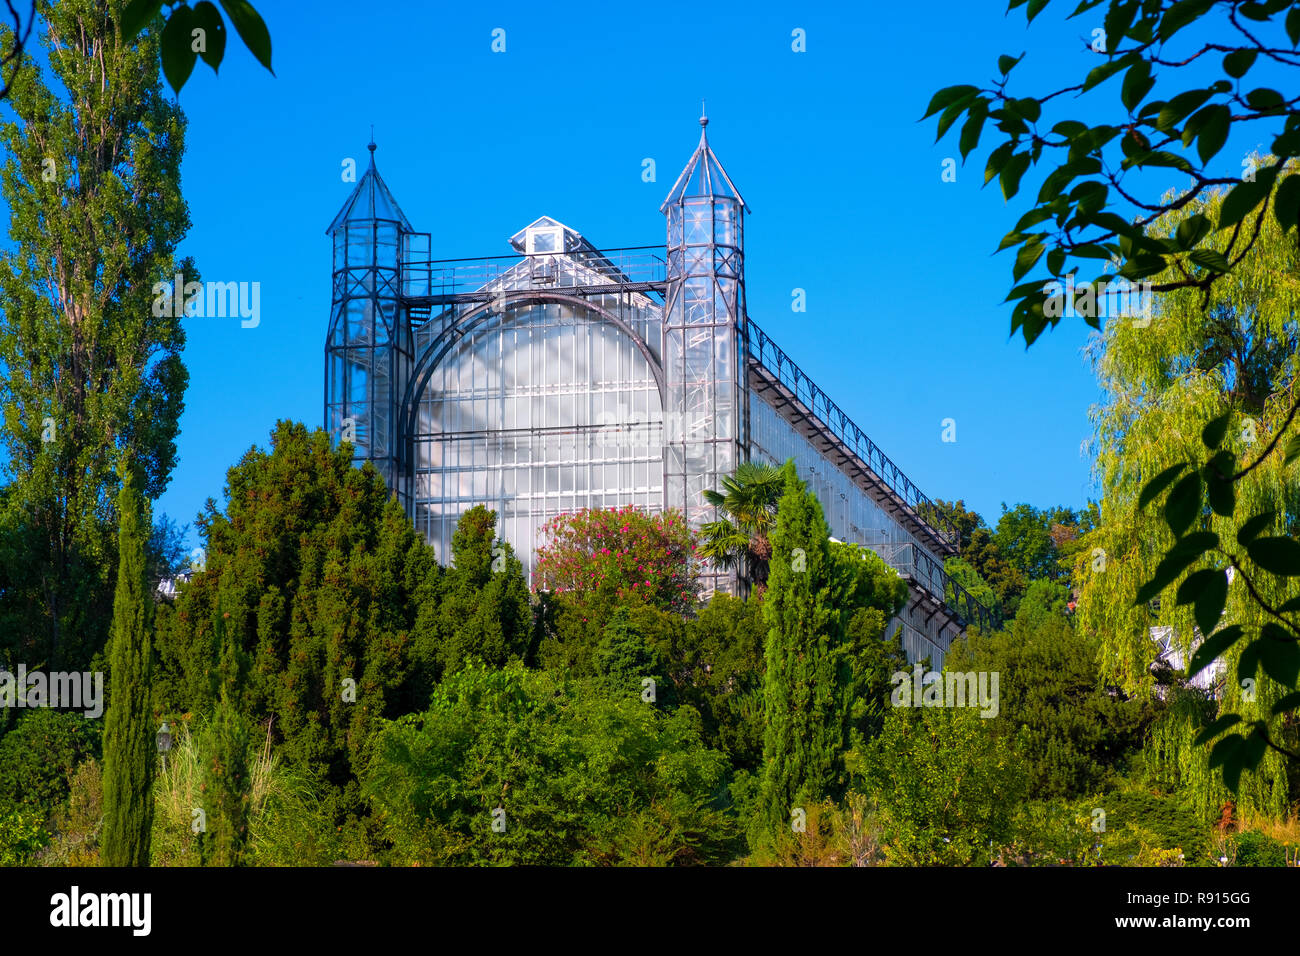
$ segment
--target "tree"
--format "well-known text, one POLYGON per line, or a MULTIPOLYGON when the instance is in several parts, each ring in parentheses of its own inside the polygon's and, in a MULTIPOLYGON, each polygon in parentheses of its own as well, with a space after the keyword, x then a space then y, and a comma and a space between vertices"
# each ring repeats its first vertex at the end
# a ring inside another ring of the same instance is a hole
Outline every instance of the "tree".
MULTIPOLYGON (((1229 729, 1231 713, 1247 719, 1248 735, 1229 734, 1213 765, 1223 765, 1230 753, 1243 759, 1227 764, 1230 790, 1245 768, 1256 767, 1269 779, 1284 775, 1284 751, 1295 751, 1294 711, 1300 696, 1292 693, 1300 666, 1293 609, 1300 606, 1300 544, 1294 469, 1276 449, 1284 436, 1296 433, 1291 409, 1300 363, 1294 315, 1298 300, 1289 277, 1300 267, 1300 254, 1284 230, 1270 219, 1234 274, 1235 284, 1215 286, 1215 307, 1205 310, 1198 289, 1179 289, 1160 296, 1157 319, 1147 328, 1124 322, 1110 324, 1091 349, 1105 399, 1094 413, 1098 472, 1102 482, 1101 523, 1079 555, 1080 619, 1102 637, 1106 676, 1132 692, 1151 687, 1152 626, 1170 626, 1189 662, 1189 678, 1221 656, 1237 679, 1226 681, 1222 719, 1208 740, 1229 729), (1160 511, 1148 507, 1168 490, 1160 511), (1244 521, 1237 509, 1257 515, 1244 521)), ((1173 219, 1218 215, 1223 198, 1189 204, 1173 219)), ((1255 781, 1247 789, 1254 794, 1274 793, 1272 786, 1255 781)), ((1278 808, 1274 795, 1266 800, 1270 813, 1278 808)))
POLYGON ((790 824, 791 814, 828 796, 835 800, 843 789, 843 753, 847 746, 849 714, 846 693, 850 678, 846 636, 841 613, 835 602, 845 586, 830 553, 829 531, 819 502, 798 477, 792 460, 782 468, 784 487, 772 536, 771 571, 762 607, 768 630, 765 654, 764 711, 766 726, 763 751, 762 822, 769 836, 790 824))
POLYGON ((103 751, 104 828, 102 842, 102 859, 105 866, 148 866, 152 825, 155 746, 151 692, 153 664, 152 625, 152 598, 147 592, 145 553, 147 517, 129 465, 125 470, 118 498, 119 522, 119 561, 110 654, 110 698, 105 720, 103 751))
POLYGON ((1041 579, 1030 585, 1017 614, 1005 629, 988 633, 969 631, 953 643, 944 659, 945 671, 999 673, 999 707, 997 715, 986 721, 992 731, 1005 737, 1024 761, 1028 798, 1078 797, 1103 790, 1142 746, 1144 734, 1156 711, 1153 702, 1116 695, 1103 683, 1097 661, 1100 641, 1093 635, 1076 631, 1067 613, 1065 586, 1041 579))
POLYGON ((669 611, 685 611, 693 607, 698 597, 698 570, 695 560, 695 537, 677 510, 656 514, 647 514, 632 506, 614 509, 587 509, 555 517, 542 528, 549 541, 539 549, 536 570, 540 588, 572 600, 602 624, 617 603, 646 603, 669 611))
POLYGON ((700 556, 712 561, 720 568, 731 568, 743 563, 747 577, 755 584, 762 585, 766 582, 771 551, 769 536, 775 521, 777 503, 783 491, 782 471, 775 466, 758 462, 744 462, 737 467, 734 474, 722 478, 722 492, 710 489, 704 491, 705 499, 725 516, 703 525, 700 556))
POLYGON ((136 47, 120 39, 112 20, 122 3, 39 1, 48 67, 28 63, 15 78, 8 101, 17 119, 0 125, 8 155, 0 188, 8 209, 12 248, 0 256, 0 360, 7 372, 0 381, 8 491, 0 521, 20 553, 10 562, 1 610, 6 635, 19 635, 16 656, 62 668, 82 669, 105 642, 111 611, 115 555, 113 501, 118 486, 113 464, 123 456, 137 464, 140 493, 153 500, 165 489, 175 458, 175 437, 187 378, 180 355, 185 340, 179 317, 154 310, 154 285, 181 272, 190 282, 198 278, 193 261, 174 256, 190 220, 178 186, 185 125, 180 109, 162 99, 152 62, 158 55, 156 41, 148 36, 136 47))
POLYGON ((356 810, 355 778, 366 757, 377 720, 423 707, 432 689, 411 648, 432 646, 437 636, 422 630, 437 620, 437 605, 428 603, 441 575, 430 548, 420 538, 372 465, 353 469, 348 445, 332 447, 328 433, 285 421, 276 424, 269 451, 253 448, 228 472, 224 512, 211 500, 197 523, 206 542, 205 569, 181 590, 159 636, 167 709, 211 713, 220 701, 211 678, 217 657, 214 615, 217 610, 236 653, 248 657, 247 679, 233 701, 240 714, 268 729, 290 766, 315 774, 326 787, 328 798, 356 810))
POLYGON ((666 684, 663 663, 659 656, 631 621, 628 608, 619 606, 604 629, 604 635, 595 652, 595 664, 599 684, 613 697, 629 696, 644 701, 645 679, 652 681, 655 691, 653 700, 658 701, 659 685, 666 684))
POLYGON ((200 856, 206 866, 236 866, 242 862, 249 833, 251 790, 249 759, 249 736, 247 724, 235 706, 244 668, 243 656, 225 628, 226 615, 218 605, 213 622, 215 664, 213 671, 217 704, 203 731, 199 746, 202 763, 202 792, 207 826, 199 835, 200 856))
MULTIPOLYGON (((1012 270, 1012 331, 1021 330, 1028 344, 1071 311, 1099 329, 1108 275, 1076 285, 1079 259, 1112 262, 1124 284, 1148 280, 1148 292, 1194 296, 1199 316, 1215 316, 1268 288, 1259 273, 1260 246, 1275 229, 1278 243, 1293 251, 1300 221, 1300 103, 1267 86, 1243 90, 1243 80, 1257 62, 1283 67, 1300 67, 1300 14, 1290 0, 1108 0, 1100 50, 1107 59, 1089 72, 1083 83, 1041 96, 1013 97, 1006 90, 1010 73, 1023 56, 999 58, 1000 79, 991 90, 965 84, 944 89, 934 95, 925 116, 937 114, 940 138, 965 114, 959 145, 964 158, 978 146, 988 118, 1009 138, 990 153, 984 179, 999 178, 1005 198, 1013 198, 1028 167, 1064 150, 1064 159, 1045 177, 1035 205, 1002 240, 1000 249, 1019 247, 1012 270), (1044 105, 1066 92, 1089 92, 1124 71, 1114 122, 1094 125, 1065 118, 1042 133, 1044 105), (1207 172, 1234 124, 1262 124, 1273 136, 1269 155, 1245 157, 1241 176, 1217 177, 1207 172), (1223 54, 1221 78, 1179 91, 1168 100, 1148 99, 1159 74, 1168 81, 1180 70, 1207 70, 1209 54, 1223 54), (1158 197, 1133 183, 1134 170, 1173 168, 1190 177, 1191 184, 1158 197), (1044 260, 1048 275, 1022 282, 1044 260), (1194 31, 1213 40, 1188 40, 1194 31), (1039 227, 1053 219, 1054 233, 1039 227)), ((1167 492, 1164 561, 1136 594, 1132 618, 1192 566, 1225 561, 1243 578, 1256 622, 1238 676, 1251 681, 1262 664, 1283 687, 1295 687, 1300 669, 1300 622, 1285 615, 1296 610, 1262 592, 1245 569, 1285 578, 1300 575, 1300 546, 1285 535, 1264 535, 1275 516, 1266 510, 1236 515, 1239 500, 1251 511, 1250 476, 1274 458, 1284 467, 1300 455, 1300 435, 1281 443, 1300 410, 1300 393, 1281 397, 1270 441, 1248 462, 1223 445, 1234 411, 1183 416, 1181 435, 1202 433, 1204 447, 1157 473, 1147 472, 1140 504, 1147 505, 1167 492), (1196 519, 1208 511, 1229 520, 1213 532, 1196 519), (1221 546, 1226 532, 1245 554, 1221 546)), ((1269 714, 1250 712, 1245 734, 1227 731, 1244 719, 1241 712, 1225 713, 1206 730, 1205 740, 1216 740, 1212 759, 1233 791, 1244 769, 1259 767, 1266 751, 1300 760, 1300 753, 1278 743, 1276 719, 1300 706, 1300 693, 1274 696, 1269 714)), ((1229 599, 1226 567, 1203 566, 1178 588, 1177 605, 1196 605, 1208 633, 1229 599)), ((1253 354, 1286 352, 1287 344, 1259 335, 1223 338, 1210 334, 1199 338, 1194 349, 1213 364, 1253 354)), ((1247 634, 1231 625, 1209 638, 1188 667, 1198 671, 1247 634)), ((1243 375, 1233 392, 1259 394, 1258 381, 1243 375)), ((1104 0, 1082 0, 1073 16, 1094 9, 1104 0)), ((1044 0, 1026 6, 1031 22, 1049 3, 1044 0)), ((1262 316, 1261 331, 1277 322, 1262 316)), ((1131 666, 1133 653, 1118 659, 1131 666)))
POLYGON ((1022 768, 1014 749, 1005 738, 994 733, 974 709, 963 707, 890 708, 881 734, 869 747, 862 764, 867 783, 878 799, 885 836, 886 860, 897 865, 973 865, 989 863, 989 844, 1000 846, 1011 832, 1011 820, 1024 791, 1022 768))
POLYGON ((494 666, 501 666, 511 659, 522 659, 529 653, 532 637, 532 611, 528 588, 521 564, 508 543, 498 543, 495 536, 497 513, 482 506, 476 506, 461 516, 451 542, 454 569, 448 571, 443 580, 437 630, 438 644, 427 652, 417 646, 420 653, 431 653, 439 675, 453 671, 471 656, 494 666))

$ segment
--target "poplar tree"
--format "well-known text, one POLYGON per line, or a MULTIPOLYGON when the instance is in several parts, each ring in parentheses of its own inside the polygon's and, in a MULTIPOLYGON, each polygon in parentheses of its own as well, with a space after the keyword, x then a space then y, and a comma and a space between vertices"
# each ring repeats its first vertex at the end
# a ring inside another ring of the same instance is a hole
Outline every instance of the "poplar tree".
POLYGON ((177 260, 174 252, 190 223, 179 185, 185 123, 179 107, 164 100, 159 86, 157 38, 150 32, 125 42, 116 28, 125 0, 37 0, 44 63, 25 57, 8 96, 13 119, 0 125, 5 155, 0 191, 9 214, 10 249, 0 256, 0 451, 9 485, 0 513, 0 527, 17 552, 7 560, 0 597, 0 632, 15 658, 47 662, 52 669, 78 669, 103 647, 111 614, 115 552, 113 502, 118 487, 113 463, 123 456, 137 464, 140 492, 153 501, 163 492, 176 459, 175 438, 187 377, 180 355, 185 340, 178 315, 154 315, 154 286, 182 272, 188 283, 199 278, 190 259, 177 260))
POLYGON ((790 824, 793 812, 839 794, 843 780, 843 756, 849 727, 844 690, 851 680, 851 661, 847 658, 843 615, 836 605, 845 584, 830 553, 829 529, 819 502, 798 478, 792 460, 783 469, 784 486, 771 539, 772 555, 763 612, 768 629, 764 686, 765 733, 762 802, 764 821, 770 835, 790 824))
POLYGON ((148 521, 129 466, 125 471, 118 497, 120 558, 114 604, 110 656, 110 698, 105 720, 103 783, 104 824, 101 856, 104 866, 148 866, 153 812, 154 743, 151 703, 152 659, 151 621, 152 599, 147 592, 145 549, 148 521))

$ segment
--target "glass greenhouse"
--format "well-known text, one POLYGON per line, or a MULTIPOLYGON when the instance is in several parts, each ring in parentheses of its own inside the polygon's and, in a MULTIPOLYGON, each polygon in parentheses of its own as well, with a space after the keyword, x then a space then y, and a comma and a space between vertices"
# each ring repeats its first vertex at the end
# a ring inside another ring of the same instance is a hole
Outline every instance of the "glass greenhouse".
MULTIPOLYGON (((661 207, 667 222, 666 244, 601 251, 564 222, 540 217, 510 238, 513 255, 482 259, 432 260, 429 233, 416 233, 376 170, 374 159, 328 230, 333 243, 332 310, 326 345, 325 421, 332 435, 352 442, 356 459, 372 461, 443 561, 460 514, 482 503, 499 513, 499 528, 530 572, 542 525, 560 513, 632 504, 653 511, 678 508, 695 528, 717 517, 703 495, 744 460, 795 461, 801 476, 819 497, 835 538, 869 546, 908 580, 912 598, 897 620, 910 659, 928 656, 936 668, 961 626, 988 613, 943 573, 943 559, 957 552, 955 531, 942 525, 928 499, 746 314, 744 280, 744 200, 710 147, 703 117, 699 143, 661 207)), ((745 585, 734 573, 706 568, 705 589, 736 592, 745 585)))

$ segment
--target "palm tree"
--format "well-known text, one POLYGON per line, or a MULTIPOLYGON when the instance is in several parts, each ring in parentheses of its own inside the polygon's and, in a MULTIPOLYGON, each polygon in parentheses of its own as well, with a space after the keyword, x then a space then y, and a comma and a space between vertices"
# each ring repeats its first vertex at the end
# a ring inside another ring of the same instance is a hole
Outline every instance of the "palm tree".
POLYGON ((721 478, 722 491, 707 490, 703 493, 707 501, 719 510, 720 519, 701 526, 703 542, 699 553, 721 569, 728 569, 744 562, 746 575, 756 585, 766 581, 771 549, 768 535, 775 521, 777 505, 783 490, 783 476, 779 467, 756 462, 745 462, 738 466, 733 475, 721 478))

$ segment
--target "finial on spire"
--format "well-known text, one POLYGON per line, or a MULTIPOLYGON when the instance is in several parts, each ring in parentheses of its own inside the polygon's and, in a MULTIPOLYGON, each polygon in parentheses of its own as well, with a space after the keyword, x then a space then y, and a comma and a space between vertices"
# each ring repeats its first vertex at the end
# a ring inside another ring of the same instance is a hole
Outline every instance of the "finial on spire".
POLYGON ((373 156, 373 155, 377 147, 374 141, 374 125, 371 123, 371 132, 370 141, 367 148, 373 156))
POLYGON ((701 127, 707 127, 708 122, 707 113, 705 105, 705 101, 702 97, 701 116, 699 120, 701 127))

